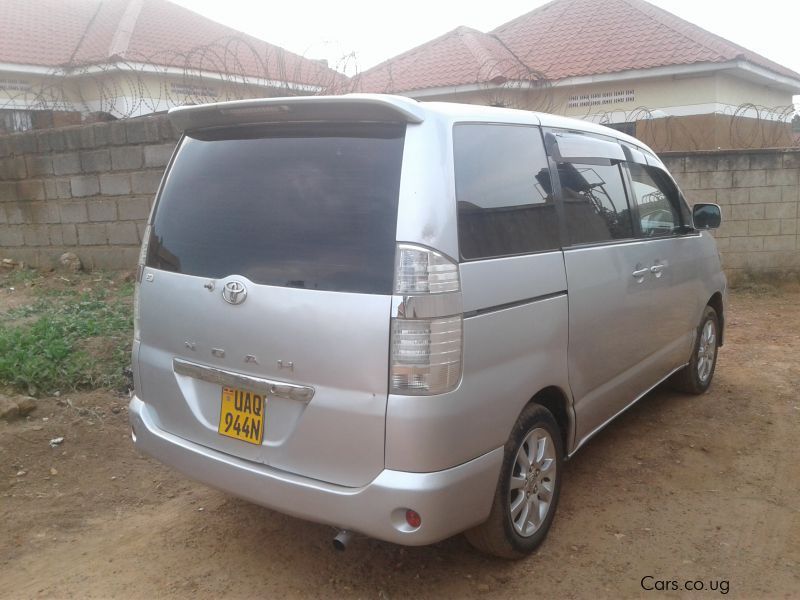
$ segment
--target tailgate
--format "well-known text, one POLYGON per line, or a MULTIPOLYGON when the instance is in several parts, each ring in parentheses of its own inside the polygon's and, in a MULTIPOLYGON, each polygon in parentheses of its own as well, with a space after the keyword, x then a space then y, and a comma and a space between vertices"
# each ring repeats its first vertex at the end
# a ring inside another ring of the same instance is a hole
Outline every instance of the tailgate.
POLYGON ((390 296, 347 294, 257 285, 242 277, 222 279, 209 291, 203 278, 147 269, 140 290, 140 317, 143 323, 139 354, 139 370, 143 400, 154 409, 160 426, 166 431, 211 448, 297 474, 350 486, 365 485, 384 468, 384 423, 386 407, 390 296), (219 435, 222 384, 205 377, 180 374, 175 358, 191 364, 212 367, 220 371, 311 388, 314 394, 310 401, 284 393, 266 395, 263 444, 257 445, 219 435), (248 292, 247 301, 237 307, 226 302, 219 291, 229 279, 245 282, 248 292))
POLYGON ((138 377, 140 398, 152 408, 162 429, 193 442, 285 471, 345 486, 363 486, 384 468, 384 434, 388 379, 389 337, 399 191, 405 123, 317 124, 270 124, 189 132, 184 136, 164 180, 152 219, 137 297, 139 330, 138 377), (244 429, 259 436, 248 441, 221 435, 221 425, 239 427, 231 408, 240 399, 246 406, 266 406, 244 429), (249 396, 260 389, 267 397, 249 396))

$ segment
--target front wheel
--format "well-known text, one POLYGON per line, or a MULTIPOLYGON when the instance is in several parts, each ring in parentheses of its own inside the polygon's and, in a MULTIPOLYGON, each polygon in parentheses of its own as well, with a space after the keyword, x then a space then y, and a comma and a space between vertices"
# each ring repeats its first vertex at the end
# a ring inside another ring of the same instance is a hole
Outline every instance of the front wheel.
POLYGON ((687 393, 699 395, 707 391, 711 384, 715 370, 718 351, 719 329, 719 321, 718 316, 714 308, 710 306, 706 306, 698 329, 697 336, 689 364, 678 372, 671 378, 670 383, 674 388, 687 393))
POLYGON ((531 404, 523 410, 505 446, 504 459, 490 515, 486 522, 464 533, 471 544, 481 551, 503 558, 519 559, 533 552, 545 538, 553 520, 559 498, 563 457, 563 446, 559 429, 551 413, 541 405, 531 404))

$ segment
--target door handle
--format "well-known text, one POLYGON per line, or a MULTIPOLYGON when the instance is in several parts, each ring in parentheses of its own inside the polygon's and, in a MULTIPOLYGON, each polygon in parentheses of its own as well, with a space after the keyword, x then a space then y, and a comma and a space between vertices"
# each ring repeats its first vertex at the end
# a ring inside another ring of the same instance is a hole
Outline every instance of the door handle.
POLYGON ((651 267, 650 266, 650 270, 657 278, 661 276, 665 266, 664 264, 656 264, 651 267))
POLYGON ((648 268, 640 268, 642 269, 637 269, 633 271, 631 275, 636 279, 644 278, 645 275, 649 273, 652 270, 648 268))

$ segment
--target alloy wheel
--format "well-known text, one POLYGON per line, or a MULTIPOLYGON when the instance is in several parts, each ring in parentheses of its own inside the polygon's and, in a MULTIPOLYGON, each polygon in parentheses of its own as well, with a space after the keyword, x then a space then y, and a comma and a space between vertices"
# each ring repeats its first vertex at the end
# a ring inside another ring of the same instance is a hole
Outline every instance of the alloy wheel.
POLYGON ((517 533, 523 537, 529 537, 539 529, 547 516, 553 499, 557 474, 556 448, 548 431, 543 428, 535 428, 527 434, 517 452, 511 474, 509 485, 509 507, 512 523, 517 533))
POLYGON ((716 328, 713 320, 708 319, 701 332, 698 347, 697 375, 702 383, 706 382, 710 376, 713 368, 716 354, 716 328))

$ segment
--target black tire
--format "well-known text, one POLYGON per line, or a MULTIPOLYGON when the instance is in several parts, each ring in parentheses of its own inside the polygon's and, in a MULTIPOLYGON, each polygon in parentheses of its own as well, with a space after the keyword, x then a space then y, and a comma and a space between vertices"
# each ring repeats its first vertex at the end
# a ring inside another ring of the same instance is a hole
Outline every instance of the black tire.
POLYGON ((543 406, 536 404, 529 404, 520 415, 505 446, 503 462, 489 518, 485 522, 466 532, 465 536, 474 547, 483 552, 506 559, 520 559, 532 553, 544 540, 551 525, 556 511, 560 492, 563 467, 563 444, 560 430, 552 414, 543 406), (510 486, 512 473, 520 477, 517 455, 528 435, 538 429, 546 430, 553 443, 555 466, 555 474, 548 508, 545 517, 531 535, 523 536, 517 530, 512 520, 510 504, 512 497, 518 498, 520 493, 524 493, 522 489, 511 491, 510 486))
POLYGON ((670 386, 679 391, 690 394, 699 395, 705 393, 709 388, 712 382, 716 366, 719 344, 719 318, 714 308, 706 305, 698 329, 690 360, 686 367, 674 374, 669 381, 670 386), (710 369, 704 380, 700 375, 699 365, 701 358, 699 354, 701 344, 703 340, 703 333, 708 322, 712 323, 715 338, 714 343, 714 353, 710 369))

